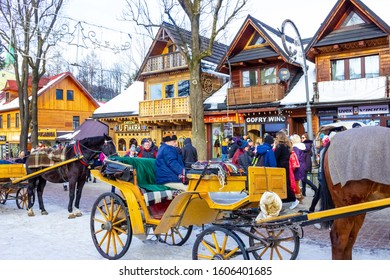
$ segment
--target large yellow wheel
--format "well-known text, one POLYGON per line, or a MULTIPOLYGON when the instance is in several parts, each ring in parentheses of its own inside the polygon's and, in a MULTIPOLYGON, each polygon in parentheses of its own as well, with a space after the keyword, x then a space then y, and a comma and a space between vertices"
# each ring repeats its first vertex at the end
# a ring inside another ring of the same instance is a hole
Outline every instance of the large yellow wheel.
POLYGON ((126 253, 130 246, 132 238, 132 232, 129 214, 126 206, 122 198, 114 193, 110 192, 101 195, 95 202, 92 209, 90 223, 91 234, 95 246, 100 254, 105 258, 114 260, 122 257, 126 253))
POLYGON ((240 237, 234 232, 226 228, 221 227, 217 226, 211 226, 199 234, 193 246, 192 258, 198 260, 248 260, 249 257, 244 244, 240 237))
POLYGON ((261 227, 252 227, 250 231, 257 238, 250 237, 249 239, 250 249, 253 255, 256 259, 263 260, 292 260, 296 259, 299 251, 300 243, 300 239, 298 233, 295 229, 287 228, 273 229, 269 229, 261 227))

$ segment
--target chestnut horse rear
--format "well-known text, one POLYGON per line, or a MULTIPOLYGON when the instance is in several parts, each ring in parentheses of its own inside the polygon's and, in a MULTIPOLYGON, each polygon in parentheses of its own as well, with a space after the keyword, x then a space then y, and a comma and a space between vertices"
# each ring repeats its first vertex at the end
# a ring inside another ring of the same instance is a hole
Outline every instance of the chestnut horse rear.
MULTIPOLYGON (((390 137, 390 129, 382 127, 363 127, 337 133, 331 141, 329 148, 324 152, 323 170, 322 170, 326 183, 321 192, 321 197, 323 210, 331 208, 330 204, 325 202, 333 202, 334 207, 341 207, 390 197, 390 188, 389 162, 390 156, 389 149, 383 146, 388 144, 390 137), (352 164, 356 168, 361 168, 361 172, 357 173, 350 172, 349 178, 344 176, 352 164), (380 146, 381 141, 374 140, 372 136, 381 137, 386 137, 384 144, 380 146), (367 137, 371 137, 371 141, 364 141, 360 135, 367 135, 367 137), (369 168, 369 164, 373 166, 373 171, 363 170, 369 168), (354 151, 362 155, 348 155, 354 151), (358 145, 359 149, 355 149, 353 145, 358 145), (340 150, 347 150, 345 155, 340 150), (371 152, 378 149, 378 152, 371 152), (341 178, 337 181, 335 178, 341 178)), ((336 219, 333 223, 331 228, 330 235, 332 246, 332 259, 352 259, 352 250, 359 232, 363 224, 366 214, 359 215, 336 219)))

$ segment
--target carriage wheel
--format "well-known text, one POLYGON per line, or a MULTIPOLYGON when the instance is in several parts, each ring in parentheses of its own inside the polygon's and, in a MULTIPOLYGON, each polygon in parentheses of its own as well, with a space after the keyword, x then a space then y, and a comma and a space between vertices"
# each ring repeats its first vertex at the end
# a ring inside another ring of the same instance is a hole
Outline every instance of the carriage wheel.
POLYGON ((158 238, 160 242, 175 246, 182 246, 189 238, 192 232, 193 227, 191 224, 190 226, 184 227, 185 226, 173 227, 171 228, 168 233, 158 235, 158 238))
POLYGON ((255 259, 261 260, 275 260, 273 259, 285 260, 289 259, 291 260, 295 260, 298 254, 300 245, 300 239, 296 230, 290 228, 274 229, 269 229, 261 227, 252 227, 250 232, 258 237, 258 240, 251 237, 249 239, 250 248, 255 246, 258 249, 252 252, 255 259))
MULTIPOLYGON (((28 195, 27 188, 20 188, 17 190, 16 197, 16 204, 19 209, 27 209, 28 207, 28 195)), ((35 192, 32 199, 34 204, 35 200, 35 192)))
POLYGON ((230 259, 237 260, 243 259, 245 260, 249 259, 249 255, 246 251, 245 246, 243 242, 239 236, 234 232, 228 229, 221 227, 215 226, 206 229, 199 234, 193 246, 192 257, 195 261, 196 259, 217 260, 226 260, 230 259))
POLYGON ((126 253, 130 246, 132 238, 132 232, 129 214, 126 206, 122 198, 114 193, 109 192, 107 193, 101 194, 95 202, 92 209, 90 223, 90 228, 93 241, 95 246, 100 254, 105 258, 113 260, 121 258, 126 253))
POLYGON ((5 204, 6 200, 7 202, 8 194, 7 189, 0 189, 0 204, 5 204))

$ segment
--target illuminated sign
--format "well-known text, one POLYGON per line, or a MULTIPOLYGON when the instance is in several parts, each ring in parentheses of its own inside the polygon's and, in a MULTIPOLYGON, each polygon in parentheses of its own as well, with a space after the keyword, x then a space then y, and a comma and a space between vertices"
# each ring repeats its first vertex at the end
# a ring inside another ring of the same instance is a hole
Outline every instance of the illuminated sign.
MULTIPOLYGON (((232 115, 224 115, 206 116, 204 118, 204 122, 207 123, 221 123, 236 122, 236 115, 230 114, 232 115)), ((241 113, 240 115, 239 113, 239 121, 240 123, 244 123, 244 118, 241 113)))
POLYGON ((56 130, 54 129, 39 129, 38 132, 38 140, 55 140, 56 138, 56 130))

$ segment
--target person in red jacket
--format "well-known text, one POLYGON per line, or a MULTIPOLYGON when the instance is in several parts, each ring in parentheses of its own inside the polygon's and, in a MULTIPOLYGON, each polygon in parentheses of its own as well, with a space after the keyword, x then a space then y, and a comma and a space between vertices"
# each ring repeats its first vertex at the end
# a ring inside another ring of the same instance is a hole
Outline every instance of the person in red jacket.
POLYGON ((151 147, 151 144, 149 140, 145 138, 144 138, 141 143, 141 146, 138 152, 138 157, 147 158, 156 158, 157 154, 157 151, 151 147))

